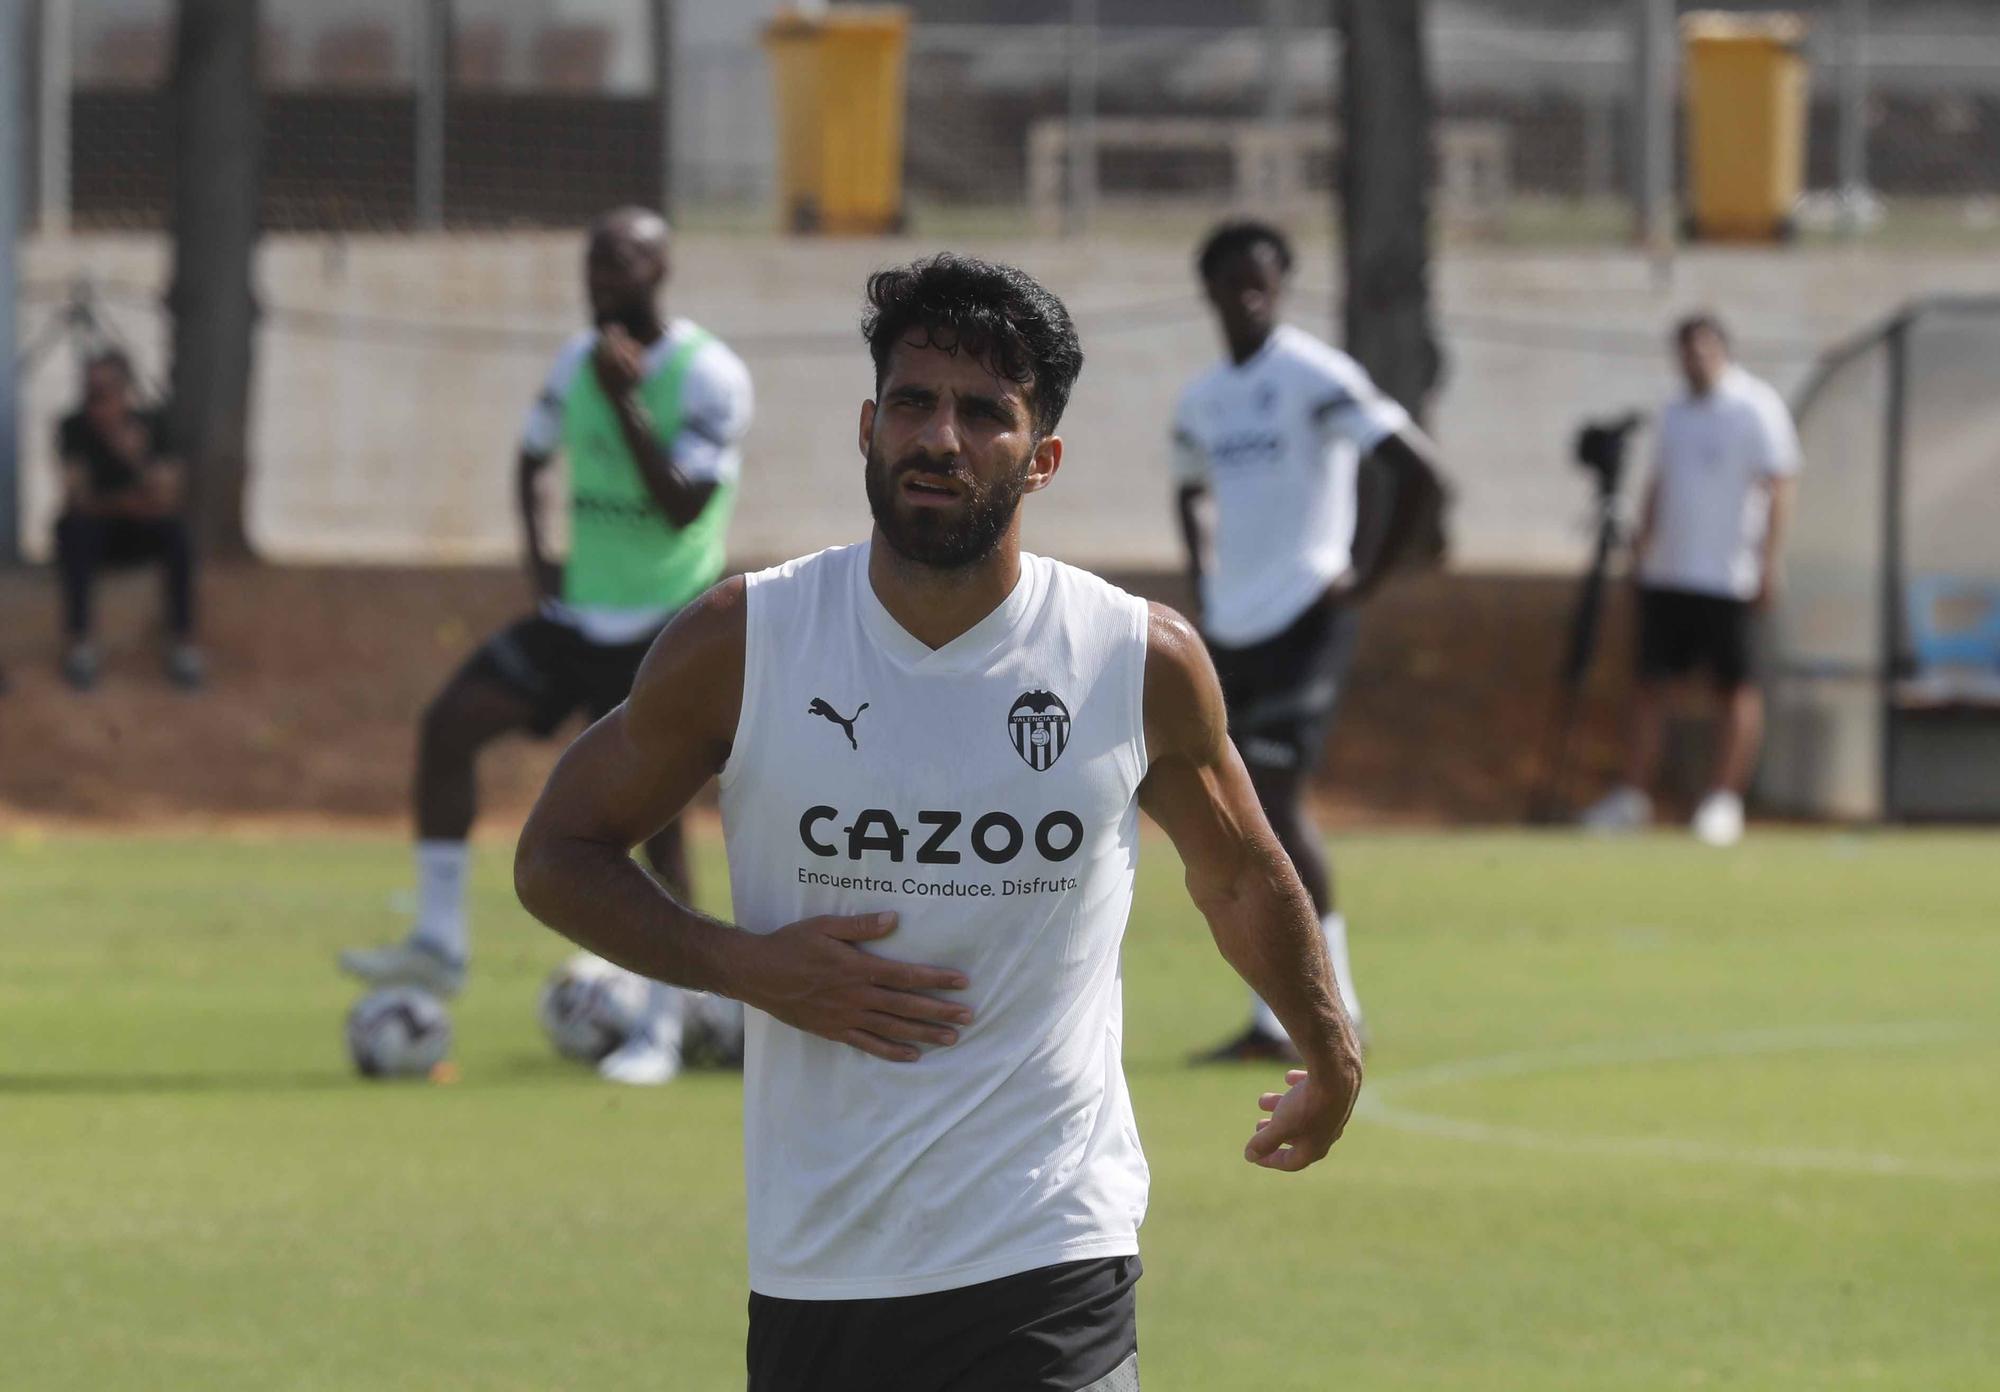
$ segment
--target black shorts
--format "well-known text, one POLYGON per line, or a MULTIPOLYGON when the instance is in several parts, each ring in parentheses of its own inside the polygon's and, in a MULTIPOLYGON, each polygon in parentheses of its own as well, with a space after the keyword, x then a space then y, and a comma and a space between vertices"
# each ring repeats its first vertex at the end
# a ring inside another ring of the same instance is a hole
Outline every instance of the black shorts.
POLYGON ((1317 766, 1348 671, 1358 631, 1358 617, 1352 609, 1332 599, 1320 599, 1278 635, 1242 648, 1209 643, 1227 707, 1229 732, 1250 768, 1311 773, 1317 766))
POLYGON ((1136 1255, 1060 1264, 948 1291, 899 1298, 819 1301, 749 1296, 748 1392, 1138 1392, 1135 1292, 1142 1268, 1136 1255))
POLYGON ((1732 690, 1746 683, 1751 671, 1752 607, 1748 602, 1717 595, 1640 586, 1638 674, 1643 681, 1654 682, 1684 677, 1698 670, 1706 670, 1722 690, 1732 690))
POLYGON ((575 629, 540 614, 519 620, 489 638, 466 662, 454 680, 470 679, 499 685, 525 698, 533 708, 530 727, 535 736, 547 737, 578 711, 594 722, 624 700, 655 635, 627 644, 605 645, 592 642, 575 629))

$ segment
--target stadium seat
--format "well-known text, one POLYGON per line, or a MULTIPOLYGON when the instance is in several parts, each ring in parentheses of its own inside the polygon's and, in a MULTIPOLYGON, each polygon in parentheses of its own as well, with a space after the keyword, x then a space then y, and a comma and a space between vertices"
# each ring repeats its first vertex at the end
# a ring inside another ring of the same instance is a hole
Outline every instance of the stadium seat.
POLYGON ((1950 685, 1960 700, 1975 695, 2000 704, 2000 582, 1935 574, 1912 577, 1906 593, 1906 633, 1915 679, 1927 685, 1950 685))

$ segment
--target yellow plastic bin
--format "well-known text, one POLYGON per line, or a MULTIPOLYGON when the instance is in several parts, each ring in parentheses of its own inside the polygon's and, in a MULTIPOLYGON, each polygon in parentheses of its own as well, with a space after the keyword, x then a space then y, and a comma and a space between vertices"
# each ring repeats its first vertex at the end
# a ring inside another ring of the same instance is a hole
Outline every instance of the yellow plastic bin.
POLYGON ((1731 14, 1707 12, 1688 15, 1683 21, 1690 232, 1701 239, 1776 240, 1791 235, 1793 212, 1803 188, 1807 123, 1808 67, 1803 53, 1804 23, 1796 14, 1731 14))
POLYGON ((767 24, 762 38, 771 62, 776 104, 780 206, 783 227, 798 232, 869 234, 899 230, 904 222, 902 163, 908 12, 899 6, 842 6, 824 11, 785 13, 767 24))

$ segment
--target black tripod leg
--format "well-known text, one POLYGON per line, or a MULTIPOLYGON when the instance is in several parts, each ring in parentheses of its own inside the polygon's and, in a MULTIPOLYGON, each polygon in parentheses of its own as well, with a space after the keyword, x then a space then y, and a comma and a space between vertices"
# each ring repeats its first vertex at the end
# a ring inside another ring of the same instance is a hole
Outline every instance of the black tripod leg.
POLYGON ((1559 695, 1548 737, 1544 742, 1543 775, 1529 810, 1530 821, 1546 824, 1555 822, 1568 812, 1564 797, 1574 752, 1576 718, 1584 685, 1595 654, 1609 562, 1617 541, 1617 523, 1608 499, 1601 499, 1598 534, 1591 565, 1582 583, 1572 616, 1559 684, 1559 695))

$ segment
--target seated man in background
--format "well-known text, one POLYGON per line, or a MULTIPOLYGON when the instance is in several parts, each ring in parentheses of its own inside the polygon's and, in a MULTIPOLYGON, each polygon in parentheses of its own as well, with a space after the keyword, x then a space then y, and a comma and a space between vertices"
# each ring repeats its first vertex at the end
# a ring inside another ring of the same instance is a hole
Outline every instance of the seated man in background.
POLYGON ((193 553, 187 524, 181 513, 185 478, 166 435, 163 410, 140 407, 131 362, 120 350, 108 349, 91 356, 84 368, 84 401, 79 409, 59 423, 57 445, 64 481, 64 507, 56 528, 56 554, 63 587, 65 651, 61 668, 67 681, 80 691, 96 685, 102 659, 91 637, 91 591, 101 569, 154 561, 162 565, 168 637, 164 666, 171 680, 189 690, 201 684, 205 668, 193 641, 193 553))

